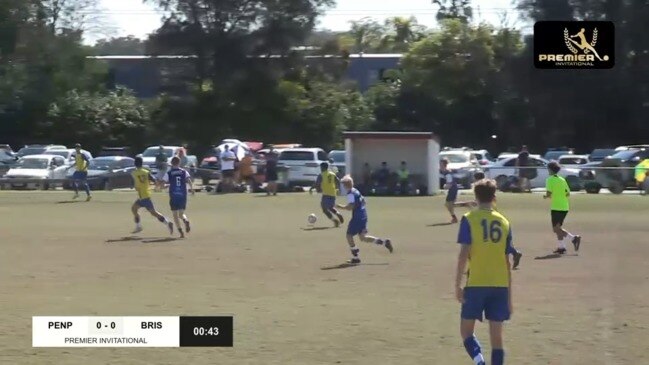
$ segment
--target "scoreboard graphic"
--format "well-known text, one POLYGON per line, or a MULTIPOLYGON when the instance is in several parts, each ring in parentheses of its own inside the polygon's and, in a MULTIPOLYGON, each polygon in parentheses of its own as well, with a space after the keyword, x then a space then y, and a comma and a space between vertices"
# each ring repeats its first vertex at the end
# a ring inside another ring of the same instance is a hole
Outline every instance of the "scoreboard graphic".
POLYGON ((53 317, 45 316, 33 316, 32 321, 32 347, 233 347, 233 316, 228 316, 129 316, 119 317, 115 316, 105 317, 61 316, 53 317))

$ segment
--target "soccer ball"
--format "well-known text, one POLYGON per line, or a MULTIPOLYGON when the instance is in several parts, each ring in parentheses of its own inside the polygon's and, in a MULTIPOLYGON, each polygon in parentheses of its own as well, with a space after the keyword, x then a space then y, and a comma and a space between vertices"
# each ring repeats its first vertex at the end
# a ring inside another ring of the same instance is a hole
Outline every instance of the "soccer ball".
POLYGON ((310 214, 307 219, 309 224, 315 224, 317 220, 317 218, 315 214, 310 214))

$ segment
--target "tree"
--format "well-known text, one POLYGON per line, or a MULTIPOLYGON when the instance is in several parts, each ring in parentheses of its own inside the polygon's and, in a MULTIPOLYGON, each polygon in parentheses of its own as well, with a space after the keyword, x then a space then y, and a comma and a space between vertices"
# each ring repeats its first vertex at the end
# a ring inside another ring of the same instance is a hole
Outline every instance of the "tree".
POLYGON ((468 23, 473 17, 473 10, 470 5, 471 1, 469 0, 432 0, 432 4, 439 6, 439 9, 436 16, 438 21, 449 19, 457 19, 464 23, 468 23))
POLYGON ((83 141, 84 146, 92 150, 97 150, 104 145, 128 145, 136 149, 143 147, 145 127, 149 122, 149 112, 140 101, 129 91, 125 89, 118 89, 108 93, 97 93, 79 92, 75 90, 70 91, 53 102, 49 107, 47 117, 41 127, 41 131, 46 131, 47 137, 56 142, 72 146, 75 142, 83 141))
POLYGON ((353 41, 353 51, 357 53, 368 52, 374 52, 380 45, 385 31, 383 26, 370 18, 364 18, 357 21, 351 21, 351 28, 349 32, 349 36, 353 41))
POLYGON ((422 39, 425 35, 426 28, 418 24, 415 17, 406 18, 404 17, 393 17, 386 19, 385 24, 386 34, 382 37, 381 44, 381 51, 390 52, 406 52, 412 44, 422 39))
POLYGON ((115 37, 108 39, 99 39, 95 44, 93 48, 95 53, 98 55, 146 55, 146 42, 131 35, 123 37, 115 37))

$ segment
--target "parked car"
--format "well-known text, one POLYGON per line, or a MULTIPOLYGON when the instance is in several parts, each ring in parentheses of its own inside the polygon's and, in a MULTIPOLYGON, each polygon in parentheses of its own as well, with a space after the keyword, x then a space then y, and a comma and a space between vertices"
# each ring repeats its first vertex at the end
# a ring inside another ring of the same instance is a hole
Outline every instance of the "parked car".
POLYGON ((590 162, 588 155, 583 155, 567 154, 559 157, 557 161, 560 165, 564 167, 577 168, 590 162))
MULTIPOLYGON (((66 169, 65 160, 62 156, 48 155, 29 155, 20 159, 7 173, 3 178, 12 179, 40 179, 44 180, 61 179, 65 179, 66 169)), ((16 189, 31 189, 40 187, 38 183, 11 182, 10 187, 16 189)), ((44 189, 49 189, 50 185, 47 181, 43 186, 44 189)))
MULTIPOLYGON (((141 155, 143 159, 143 165, 149 169, 153 174, 157 174, 157 170, 155 161, 157 156, 159 152, 159 146, 151 146, 146 149, 141 155)), ((168 163, 172 157, 175 156, 182 147, 180 146, 163 146, 164 153, 167 157, 168 163)), ((194 155, 187 155, 188 162, 186 167, 192 176, 196 171, 197 161, 197 157, 194 155)))
MULTIPOLYGON (((74 158, 76 151, 75 149, 68 149, 64 150, 50 150, 43 154, 62 156, 65 160, 67 165, 71 165, 75 163, 75 158, 74 158)), ((93 157, 91 153, 87 151, 82 149, 81 152, 83 154, 87 157, 88 160, 92 160, 93 157)))
MULTIPOLYGON (((518 172, 516 166, 517 157, 511 157, 500 160, 484 169, 486 177, 495 180, 500 190, 507 184, 509 177, 518 176, 518 172)), ((532 154, 529 160, 531 166, 537 166, 537 176, 529 181, 532 188, 537 188, 544 187, 546 180, 549 175, 547 167, 549 161, 532 154)), ((558 174, 566 179, 572 191, 576 191, 581 190, 582 186, 579 177, 579 170, 571 168, 562 168, 558 174)))
POLYGON ((102 147, 101 151, 99 152, 98 157, 111 156, 116 156, 129 157, 133 156, 130 147, 102 147))
POLYGON ((595 149, 592 151, 588 157, 590 162, 600 162, 604 160, 607 157, 611 156, 616 153, 616 149, 610 149, 606 148, 608 149, 595 149))
POLYGON ((468 151, 476 158, 478 162, 481 166, 485 166, 490 164, 495 161, 494 160, 494 159, 488 151, 483 149, 484 150, 476 150, 468 151))
POLYGON ((4 151, 8 153, 10 155, 15 155, 15 153, 12 148, 9 144, 0 144, 0 151, 4 151))
POLYGON ((338 176, 341 177, 345 176, 346 172, 346 164, 345 160, 346 152, 343 150, 331 150, 328 155, 328 159, 333 160, 333 165, 337 168, 338 172, 338 176))
POLYGON ((196 174, 197 179, 201 179, 203 184, 204 185, 208 185, 212 179, 216 180, 220 179, 221 175, 220 170, 220 164, 219 159, 218 152, 212 148, 211 152, 202 159, 197 171, 196 174))
POLYGON ((575 150, 564 147, 564 148, 549 148, 543 156, 543 159, 548 160, 546 161, 558 160, 561 156, 566 155, 573 154, 575 150))
POLYGON ((592 187, 591 192, 596 193, 602 188, 606 188, 615 194, 621 194, 627 188, 635 188, 636 184, 634 168, 643 160, 649 158, 649 146, 646 148, 634 148, 620 151, 613 155, 604 159, 599 166, 592 169, 591 172, 594 176, 597 184, 592 187))
POLYGON ((0 177, 4 176, 9 169, 16 163, 18 159, 14 154, 9 152, 9 151, 2 149, 0 149, 0 177))
MULTIPOLYGON (((94 158, 89 162, 88 169, 88 184, 92 190, 109 190, 121 188, 133 188, 133 182, 131 173, 135 168, 133 158, 120 156, 104 156, 94 158)), ((75 169, 69 169, 66 176, 68 180, 62 186, 67 189, 72 189, 72 176, 75 169)))
POLYGON ((634 149, 645 149, 649 148, 649 145, 643 144, 639 145, 629 145, 619 146, 615 148, 615 150, 616 152, 629 150, 634 149))
POLYGON ((468 151, 460 150, 446 150, 439 153, 440 160, 445 159, 449 161, 448 168, 451 171, 454 178, 457 182, 465 188, 470 188, 473 181, 473 175, 478 169, 479 163, 475 155, 468 151))
POLYGON ((16 157, 20 158, 31 155, 44 154, 49 151, 56 150, 67 150, 67 147, 62 145, 26 145, 17 152, 16 157))
POLYGON ((289 188, 300 186, 304 187, 311 186, 315 183, 317 177, 320 173, 320 163, 328 161, 326 152, 319 148, 292 148, 283 150, 279 155, 278 166, 283 166, 288 168, 288 182, 289 188))

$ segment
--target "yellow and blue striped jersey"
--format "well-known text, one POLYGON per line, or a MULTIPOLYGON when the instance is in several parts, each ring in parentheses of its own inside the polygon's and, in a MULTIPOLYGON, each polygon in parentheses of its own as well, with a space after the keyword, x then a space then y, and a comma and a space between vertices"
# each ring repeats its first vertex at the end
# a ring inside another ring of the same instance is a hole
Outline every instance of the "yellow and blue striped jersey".
POLYGON ((75 167, 76 171, 85 172, 88 170, 88 159, 84 154, 80 152, 76 152, 74 158, 75 156, 75 167))
POLYGON ((153 180, 150 174, 150 171, 144 168, 137 168, 132 172, 132 176, 134 180, 134 186, 137 193, 138 193, 139 199, 146 199, 151 198, 150 182, 153 180))
POLYGON ((509 287, 509 271, 507 257, 507 248, 512 245, 512 234, 509 222, 503 215, 493 210, 483 209, 477 209, 465 214, 461 220, 458 238, 458 243, 470 246, 470 272, 466 286, 471 287, 509 287))
POLYGON ((337 189, 339 185, 339 180, 335 173, 329 170, 328 171, 322 172, 320 176, 318 176, 317 182, 320 186, 323 196, 331 196, 335 197, 337 194, 337 189))

